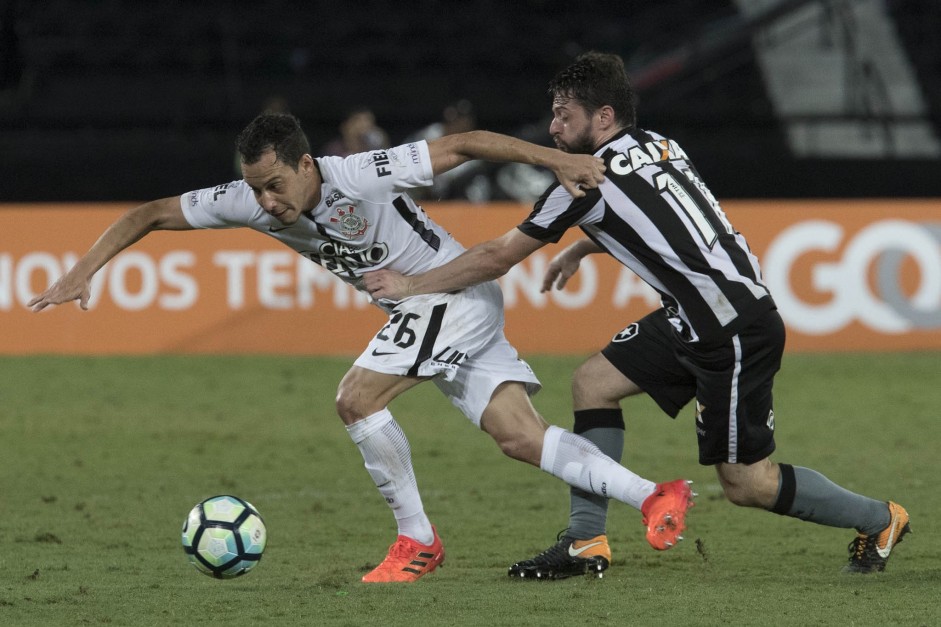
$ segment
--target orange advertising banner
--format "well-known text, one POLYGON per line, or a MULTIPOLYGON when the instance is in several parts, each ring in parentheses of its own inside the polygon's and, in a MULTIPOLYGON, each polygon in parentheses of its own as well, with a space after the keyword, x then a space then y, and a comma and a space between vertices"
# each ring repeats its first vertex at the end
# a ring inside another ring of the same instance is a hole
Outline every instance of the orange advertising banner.
MULTIPOLYGON (((73 264, 130 204, 0 205, 0 354, 271 353, 357 355, 385 322, 384 313, 329 273, 270 238, 246 229, 153 233, 116 257, 95 276, 89 312, 72 303, 33 314, 25 304, 73 264)), ((941 200, 889 201, 727 201, 722 205, 733 224, 744 234, 760 259, 765 279, 788 326, 788 351, 865 351, 941 349, 941 200)), ((539 292, 543 271, 554 254, 581 234, 573 230, 558 245, 545 247, 501 279, 507 309, 507 336, 521 352, 586 354, 601 348, 620 329, 658 306, 656 293, 608 256, 591 255, 564 291, 539 292)), ((426 204, 428 213, 467 246, 500 235, 518 224, 529 212, 529 206, 515 203, 473 204, 426 204)))

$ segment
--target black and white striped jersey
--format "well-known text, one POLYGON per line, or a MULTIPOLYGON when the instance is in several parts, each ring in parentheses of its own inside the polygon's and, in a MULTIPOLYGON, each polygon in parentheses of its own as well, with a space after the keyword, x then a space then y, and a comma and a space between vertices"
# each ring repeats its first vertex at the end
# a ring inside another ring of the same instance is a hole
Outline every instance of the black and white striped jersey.
POLYGON ((572 226, 579 226, 593 241, 657 290, 672 325, 685 340, 707 344, 723 342, 759 315, 776 307, 763 281, 757 259, 750 250, 743 236, 732 227, 712 193, 705 185, 686 154, 675 141, 647 130, 624 131, 594 153, 604 159, 607 169, 604 182, 597 189, 587 190, 586 196, 575 200, 558 184, 551 186, 540 198, 529 217, 518 227, 522 232, 541 241, 556 242, 572 226))

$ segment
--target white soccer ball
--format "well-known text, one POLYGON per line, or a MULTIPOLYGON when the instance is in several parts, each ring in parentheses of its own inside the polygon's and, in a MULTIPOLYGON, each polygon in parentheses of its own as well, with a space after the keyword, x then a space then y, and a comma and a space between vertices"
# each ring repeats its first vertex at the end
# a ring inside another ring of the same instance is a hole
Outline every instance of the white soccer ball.
POLYGON ((219 495, 207 499, 199 503, 192 509, 184 522, 182 533, 183 549, 192 565, 202 573, 218 578, 226 579, 244 575, 258 564, 266 547, 267 533, 263 520, 257 510, 247 501, 231 495, 219 495))

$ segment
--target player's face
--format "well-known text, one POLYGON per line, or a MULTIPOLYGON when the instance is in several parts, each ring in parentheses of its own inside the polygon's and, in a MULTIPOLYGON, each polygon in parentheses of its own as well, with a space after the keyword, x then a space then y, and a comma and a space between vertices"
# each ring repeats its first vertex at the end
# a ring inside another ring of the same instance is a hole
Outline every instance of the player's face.
POLYGON ((318 185, 312 184, 313 164, 312 160, 307 154, 302 158, 297 171, 288 165, 278 160, 273 150, 264 153, 258 161, 250 165, 242 164, 241 168, 244 180, 250 185, 259 204, 264 210, 285 225, 295 224, 303 212, 315 206, 318 185))
POLYGON ((594 152, 596 143, 594 138, 593 117, 589 115, 585 108, 572 99, 557 96, 554 100, 552 108, 553 118, 550 124, 549 131, 558 148, 566 152, 573 153, 590 154, 594 152))

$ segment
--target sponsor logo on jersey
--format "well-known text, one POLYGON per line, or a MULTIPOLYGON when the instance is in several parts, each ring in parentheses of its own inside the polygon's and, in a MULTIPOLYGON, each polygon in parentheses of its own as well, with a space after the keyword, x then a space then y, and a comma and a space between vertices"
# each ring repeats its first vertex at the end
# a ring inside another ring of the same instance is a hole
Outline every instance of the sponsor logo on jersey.
POLYGON ((227 191, 229 189, 235 186, 238 183, 232 182, 234 183, 229 183, 215 186, 213 189, 213 200, 214 202, 218 200, 219 196, 224 195, 227 191))
POLYGON ((354 206, 350 205, 345 209, 337 207, 337 216, 330 218, 330 222, 337 224, 339 229, 344 236, 350 239, 363 235, 371 225, 366 218, 356 215, 354 206))
POLYGON ((331 208, 333 204, 339 200, 344 198, 344 195, 340 191, 335 191, 325 199, 325 203, 327 208, 331 208))
POLYGON ((367 168, 370 164, 374 166, 378 177, 384 177, 392 174, 392 171, 388 167, 390 164, 390 159, 387 150, 380 150, 370 153, 368 159, 362 167, 367 168))
POLYGON ((327 257, 346 259, 350 264, 357 263, 362 267, 366 267, 376 265, 385 259, 388 255, 388 246, 384 243, 376 243, 364 249, 354 247, 338 242, 328 241, 322 243, 319 248, 320 254, 327 257))
POLYGON ((611 158, 610 169, 615 175, 626 175, 632 173, 640 167, 658 162, 679 159, 688 159, 687 155, 674 140, 663 140, 648 142, 642 145, 633 146, 625 152, 617 153, 611 158))
POLYGON ((375 243, 365 248, 360 248, 336 241, 331 240, 321 243, 317 251, 303 251, 302 254, 324 268, 347 280, 356 275, 359 270, 377 265, 386 259, 389 253, 388 245, 384 243, 375 243))
POLYGON ((420 152, 417 143, 408 143, 407 146, 410 158, 413 164, 419 164, 421 160, 420 156, 420 152))

